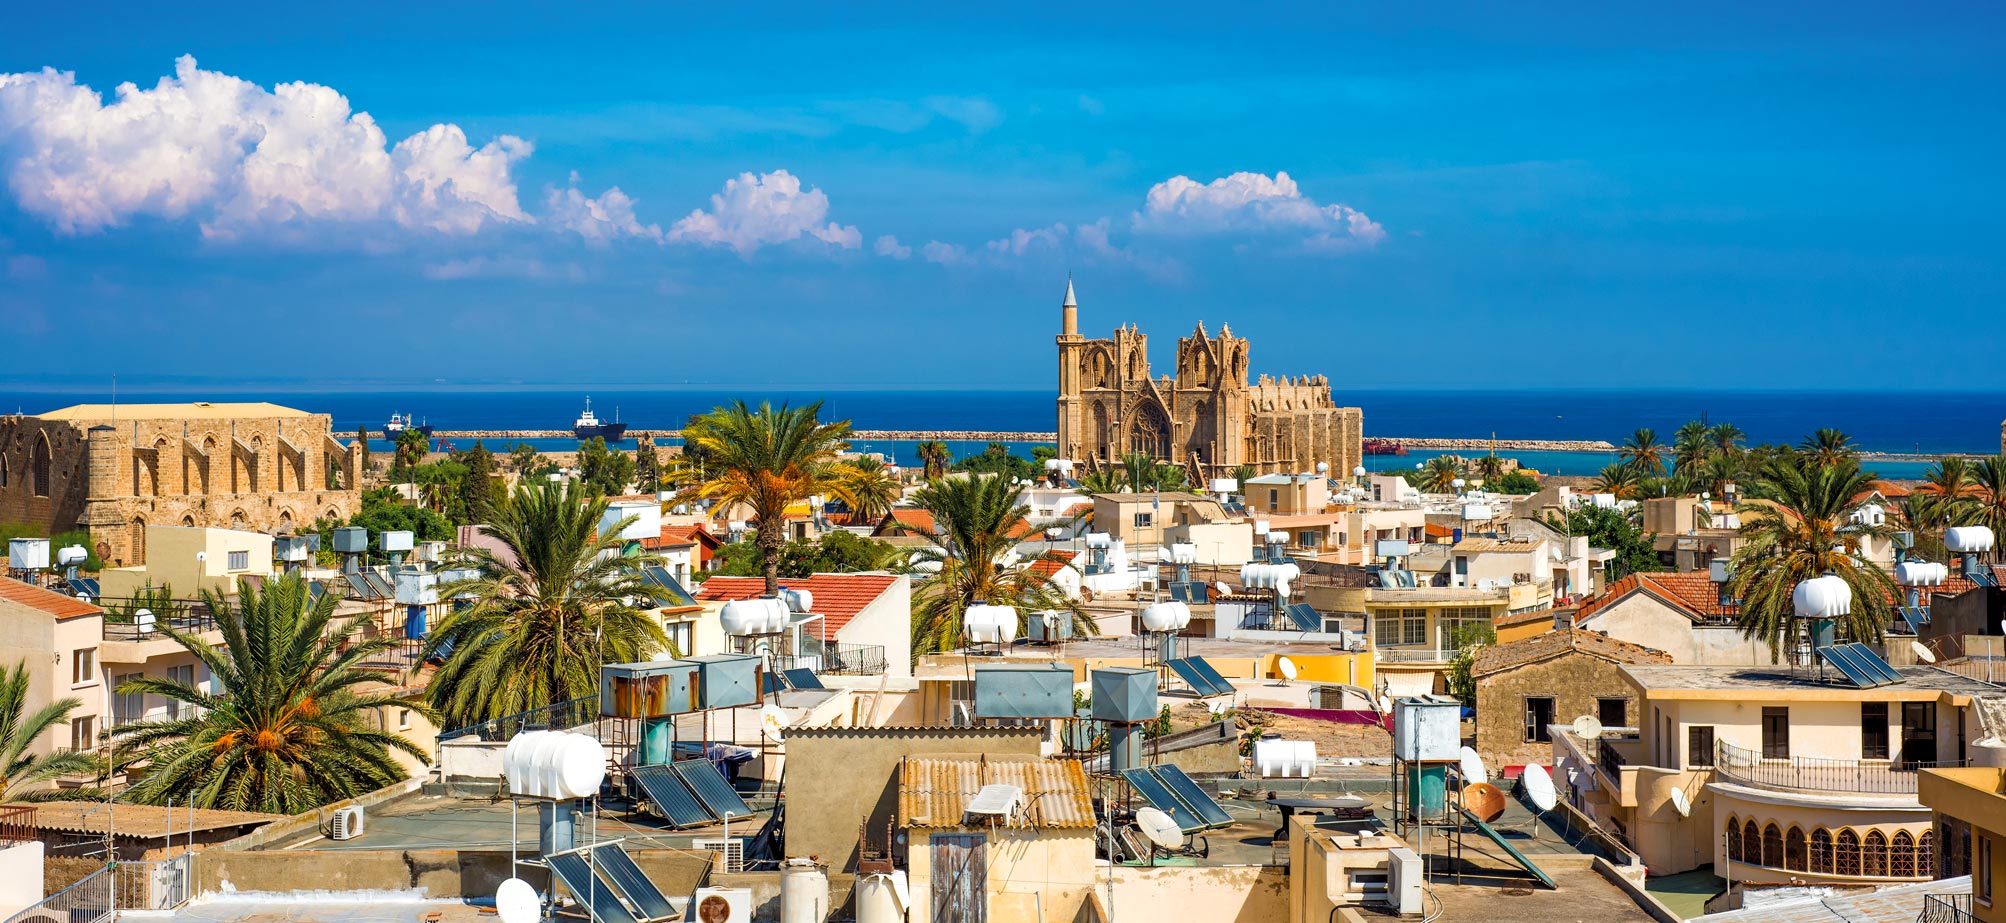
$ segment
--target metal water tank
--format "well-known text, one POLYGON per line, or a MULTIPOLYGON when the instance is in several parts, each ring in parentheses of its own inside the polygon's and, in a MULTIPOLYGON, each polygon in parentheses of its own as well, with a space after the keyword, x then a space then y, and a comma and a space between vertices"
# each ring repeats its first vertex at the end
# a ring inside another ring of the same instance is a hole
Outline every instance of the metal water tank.
POLYGON ((780 923, 823 923, 829 912, 830 889, 826 868, 810 858, 788 858, 780 868, 780 923))
POLYGON ((909 892, 904 870, 896 870, 886 873, 877 873, 860 876, 856 885, 854 901, 857 923, 905 923, 907 902, 909 892))

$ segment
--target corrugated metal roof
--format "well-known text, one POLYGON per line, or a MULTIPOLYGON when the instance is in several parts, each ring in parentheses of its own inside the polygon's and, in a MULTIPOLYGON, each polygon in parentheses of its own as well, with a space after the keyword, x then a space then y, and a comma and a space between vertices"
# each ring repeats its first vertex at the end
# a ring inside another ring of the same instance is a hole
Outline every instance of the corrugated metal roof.
POLYGON ((899 786, 899 820, 902 827, 962 828, 966 807, 985 784, 1016 785, 1024 790, 1023 807, 1011 826, 1070 829, 1092 829, 1096 821, 1082 764, 1074 760, 1046 759, 949 759, 908 757, 902 762, 899 786))

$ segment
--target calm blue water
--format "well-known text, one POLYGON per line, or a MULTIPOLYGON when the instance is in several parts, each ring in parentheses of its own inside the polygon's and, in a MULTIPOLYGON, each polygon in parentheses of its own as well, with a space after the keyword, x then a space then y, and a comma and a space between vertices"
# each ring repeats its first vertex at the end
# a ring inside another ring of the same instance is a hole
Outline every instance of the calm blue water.
MULTIPOLYGON (((1368 435, 1621 440, 1637 427, 1653 427, 1665 440, 1683 422, 1700 417, 1739 425, 1753 442, 1795 442, 1822 425, 1839 427, 1866 449, 1901 452, 1997 452, 2000 421, 2006 417, 2006 392, 1727 392, 1679 390, 1489 390, 1481 391, 1339 391, 1339 401, 1363 407, 1368 435)), ((734 398, 801 404, 822 399, 824 418, 847 418, 865 429, 1050 430, 1055 403, 1051 391, 797 391, 632 390, 591 392, 594 410, 604 419, 618 418, 637 428, 677 428, 690 416, 734 398)), ((568 428, 584 406, 585 392, 523 391, 169 393, 124 394, 126 401, 264 400, 331 414, 337 431, 353 431, 359 424, 377 428, 393 413, 409 413, 443 430, 568 428)), ((108 393, 0 392, 0 409, 33 413, 74 403, 107 401, 108 393)), ((1590 474, 1613 459, 1600 453, 1511 453, 1542 472, 1590 474)), ((861 449, 892 452, 899 464, 913 462, 911 443, 858 444, 861 449)), ((1877 466, 1886 477, 1919 477, 1923 465, 1882 463, 1877 466)), ((1417 452, 1404 457, 1371 459, 1370 467, 1410 466, 1434 453, 1417 452)), ((534 440, 539 449, 570 449, 576 444, 568 440, 534 440)), ((956 456, 982 450, 981 442, 953 445, 956 456)))

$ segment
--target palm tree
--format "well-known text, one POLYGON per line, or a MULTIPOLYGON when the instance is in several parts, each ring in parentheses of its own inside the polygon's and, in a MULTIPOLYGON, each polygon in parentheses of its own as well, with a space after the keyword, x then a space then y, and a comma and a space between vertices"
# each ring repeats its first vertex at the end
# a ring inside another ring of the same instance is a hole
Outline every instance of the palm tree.
POLYGON ((1435 456, 1426 462, 1420 473, 1422 490, 1435 493, 1447 493, 1454 489, 1454 481, 1462 475, 1458 460, 1450 456, 1435 456))
POLYGON ((1667 447, 1658 440, 1654 430, 1647 428, 1638 428, 1618 451, 1618 456, 1624 465, 1642 475, 1656 476, 1662 473, 1668 453, 1667 447))
MULTIPOLYGON (((737 401, 694 419, 684 432, 685 442, 702 448, 709 476, 690 487, 694 496, 716 500, 723 509, 740 503, 749 508, 757 525, 755 544, 763 559, 767 595, 778 594, 778 563, 785 540, 786 508, 812 495, 838 493, 840 483, 833 468, 839 452, 847 448, 850 422, 820 423, 817 418, 820 401, 798 408, 761 403, 756 411, 737 401)), ((939 446, 940 458, 946 457, 944 443, 922 443, 922 457, 927 459, 929 479, 934 477, 935 458, 925 446, 939 446)))
POLYGON ((1712 454, 1731 457, 1740 455, 1745 435, 1737 425, 1723 422, 1709 427, 1707 431, 1707 437, 1711 445, 1712 454))
POLYGON ((1506 460, 1498 456, 1493 452, 1480 457, 1475 460, 1473 466, 1476 473, 1487 481, 1492 481, 1503 476, 1506 468, 1506 460))
POLYGON ((505 554, 477 547, 464 550, 455 565, 474 569, 475 576, 440 587, 441 597, 470 595, 473 604, 447 615, 427 640, 423 656, 445 658, 430 682, 429 699, 453 726, 463 726, 589 696, 598 690, 598 670, 603 664, 641 661, 667 646, 666 636, 648 611, 666 590, 642 578, 643 567, 662 563, 661 556, 645 553, 625 554, 617 529, 598 529, 609 502, 576 485, 542 482, 516 488, 512 495, 492 507, 485 519, 487 533, 505 549, 505 554))
POLYGON ((866 524, 878 522, 896 503, 902 495, 901 487, 886 465, 874 457, 847 458, 836 466, 836 485, 832 493, 849 507, 852 513, 851 524, 866 524))
POLYGON ((24 659, 0 676, 0 802, 16 800, 33 787, 61 776, 88 772, 96 765, 89 752, 63 751, 37 755, 29 753, 38 739, 53 729, 66 726, 70 713, 83 705, 78 698, 64 698, 30 712, 28 708, 30 680, 24 659))
POLYGON ((1120 473, 1110 468, 1098 468, 1087 473, 1080 478, 1080 491, 1089 494, 1119 493, 1123 484, 1120 473))
POLYGON ((1121 462, 1125 483, 1130 491, 1139 492, 1154 489, 1158 483, 1159 466, 1153 457, 1145 453, 1132 452, 1122 455, 1121 462))
POLYGON ((1258 469, 1251 465, 1242 464, 1235 467, 1231 472, 1230 476, 1236 480, 1239 490, 1244 491, 1247 482, 1259 475, 1258 469))
POLYGON ((1606 466, 1599 472, 1595 484, 1596 492, 1609 494, 1620 500, 1634 498, 1642 488, 1643 478, 1634 467, 1619 463, 1606 466))
POLYGON ((1695 473, 1693 484, 1702 490, 1709 492, 1716 498, 1725 498, 1727 494, 1726 485, 1737 482, 1743 472, 1742 460, 1737 456, 1725 454, 1710 454, 1699 466, 1695 473))
POLYGON ((934 481, 915 493, 915 502, 931 514, 932 528, 904 527, 926 543, 915 556, 920 569, 939 568, 913 588, 912 647, 915 654, 954 650, 961 646, 963 616, 970 605, 983 602, 1014 607, 1022 616, 1054 609, 1072 614, 1075 634, 1090 635, 1097 631, 1081 606, 1048 577, 1026 567, 1007 564, 1021 541, 1039 535, 1044 524, 1034 526, 1023 516, 1022 487, 997 474, 982 474, 963 479, 934 481))
POLYGON ((1168 461, 1157 466, 1152 476, 1154 489, 1165 491, 1183 491, 1188 485, 1188 476, 1185 467, 1168 461))
POLYGON ((366 613, 336 621, 337 594, 313 595, 302 577, 289 574, 263 588, 244 586, 234 607, 213 590, 203 593, 224 640, 220 647, 164 623, 158 628, 200 660, 221 688, 215 694, 179 681, 148 676, 119 685, 118 694, 151 694, 189 707, 182 716, 127 724, 113 730, 113 739, 134 749, 147 768, 143 778, 126 791, 125 799, 148 804, 192 804, 205 808, 296 814, 381 788, 407 776, 390 751, 397 750, 425 760, 427 751, 398 733, 375 729, 382 714, 389 708, 428 709, 406 697, 386 691, 386 675, 362 665, 397 642, 389 636, 357 637, 371 619, 366 613))
POLYGON ((1683 476, 1690 476, 1699 465, 1711 454, 1712 446, 1708 438, 1709 428, 1699 421, 1694 420, 1682 425, 1675 433, 1673 442, 1672 463, 1674 473, 1683 476))
MULTIPOLYGON (((951 455, 946 443, 938 440, 921 441, 915 446, 915 450, 923 465, 923 478, 930 480, 943 477, 947 474, 951 460, 951 455)), ((819 401, 814 407, 819 407, 819 401)))
POLYGON ((1857 458, 1857 450, 1848 436, 1837 428, 1821 428, 1800 442, 1799 451, 1808 456, 1816 463, 1822 465, 1832 465, 1844 460, 1857 458))
MULTIPOLYGON (((1973 494, 1957 520, 1958 524, 1988 526, 1996 536, 2006 536, 2006 453, 1981 459, 1972 467, 1973 494)), ((2003 549, 1995 543, 1992 558, 1997 561, 2003 549)))
POLYGON ((1852 589, 1851 613, 1839 620, 1843 633, 1856 641, 1878 643, 1891 616, 1896 589, 1888 573, 1874 562, 1855 558, 1861 538, 1887 534, 1888 526, 1867 526, 1852 520, 1872 479, 1853 459, 1841 457, 1828 464, 1808 452, 1798 460, 1772 459, 1757 476, 1768 502, 1738 504, 1744 520, 1740 532, 1745 544, 1734 553, 1729 591, 1742 600, 1738 623, 1746 638, 1766 640, 1774 661, 1793 647, 1796 625, 1792 595, 1798 583, 1829 573, 1839 576, 1852 589))

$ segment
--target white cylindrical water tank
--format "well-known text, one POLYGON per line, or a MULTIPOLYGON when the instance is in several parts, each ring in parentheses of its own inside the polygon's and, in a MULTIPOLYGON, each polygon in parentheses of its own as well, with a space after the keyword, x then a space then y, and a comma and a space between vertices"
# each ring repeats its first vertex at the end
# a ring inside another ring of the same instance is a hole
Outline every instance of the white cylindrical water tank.
POLYGON ((1616 497, 1612 494, 1608 493, 1597 493, 1592 496, 1593 503, 1596 508, 1604 509, 1608 509, 1616 507, 1617 503, 1616 497))
POLYGON ((1970 757, 1972 766, 1994 768, 2006 767, 2006 742, 1997 737, 1987 736, 1972 743, 1970 747, 1970 757))
POLYGON ((562 731, 531 731, 515 735, 504 750, 504 776, 511 793, 519 796, 560 800, 587 798, 596 794, 605 775, 606 752, 604 746, 592 736, 562 731))
POLYGON ((1182 630, 1189 625, 1191 613, 1188 605, 1182 602, 1166 601, 1147 606, 1142 610, 1141 618, 1144 629, 1150 632, 1166 632, 1182 630))
POLYGON ((782 865, 780 871, 780 923, 823 923, 829 912, 830 891, 826 868, 809 858, 788 858, 782 865))
POLYGON ((812 591, 798 588, 781 588, 780 593, 780 598, 792 612, 803 613, 808 613, 812 611, 813 601, 812 591))
POLYGON ((1831 574, 1801 581, 1793 590, 1793 603, 1796 615, 1801 618, 1814 619, 1834 619, 1851 613, 1852 590, 1844 580, 1831 574))
POLYGON ((1944 544, 1948 550, 1961 554, 1990 552, 1994 545, 1995 537, 1990 527, 1980 526, 1963 526, 1946 529, 1944 536, 1944 544))
POLYGON ((720 611, 720 623, 727 635, 739 636, 744 635, 767 634, 785 630, 788 620, 788 607, 779 599, 761 597, 753 599, 731 601, 725 604, 720 611))
POLYGON ((1019 626, 1018 613, 1011 607, 983 603, 969 606, 964 615, 964 632, 969 643, 1009 644, 1016 639, 1019 626))
POLYGON ((1929 586, 1940 585, 1947 576, 1947 568, 1943 565, 1929 562, 1915 561, 1906 561, 1896 566, 1896 577, 1899 584, 1906 586, 1929 586))
POLYGON ((1286 544, 1290 538, 1289 534, 1285 531, 1270 531, 1266 533, 1266 542, 1271 545, 1286 544))
POLYGON ((1102 532, 1092 532, 1085 536, 1085 547, 1100 549, 1109 547, 1112 539, 1110 534, 1102 532))
POLYGON ((905 923, 907 886, 903 869, 890 872, 860 876, 855 886, 855 910, 857 923, 905 923))
POLYGON ((88 559, 89 553, 82 545, 69 545, 58 550, 56 554, 56 562, 58 566, 65 567, 82 564, 88 559))
POLYGON ((1174 543, 1170 547, 1171 562, 1175 564, 1187 565, 1196 563, 1196 545, 1188 543, 1174 543))
POLYGON ((1237 480, 1232 478, 1215 478, 1210 481, 1210 492, 1220 494, 1230 494, 1239 491, 1239 484, 1237 480))

